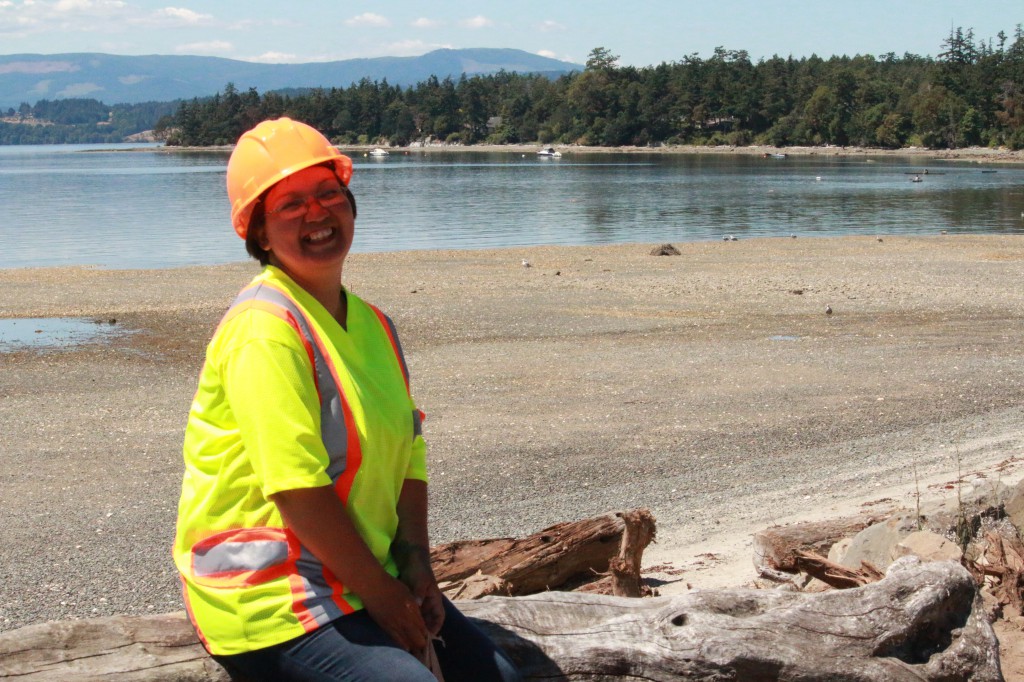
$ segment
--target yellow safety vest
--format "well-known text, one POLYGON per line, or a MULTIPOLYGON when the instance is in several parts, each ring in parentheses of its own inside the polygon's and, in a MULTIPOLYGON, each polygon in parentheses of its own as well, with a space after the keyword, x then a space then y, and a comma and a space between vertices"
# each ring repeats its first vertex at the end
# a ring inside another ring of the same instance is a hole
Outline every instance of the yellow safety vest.
POLYGON ((389 547, 397 529, 397 501, 404 479, 427 480, 420 414, 408 393, 408 373, 393 322, 381 312, 347 291, 347 332, 315 300, 279 270, 269 265, 235 300, 213 336, 190 413, 184 445, 185 470, 174 551, 189 614, 203 642, 212 653, 226 655, 263 648, 294 638, 363 607, 361 601, 308 551, 285 525, 269 496, 283 490, 332 484, 363 539, 388 573, 398 575, 389 547))

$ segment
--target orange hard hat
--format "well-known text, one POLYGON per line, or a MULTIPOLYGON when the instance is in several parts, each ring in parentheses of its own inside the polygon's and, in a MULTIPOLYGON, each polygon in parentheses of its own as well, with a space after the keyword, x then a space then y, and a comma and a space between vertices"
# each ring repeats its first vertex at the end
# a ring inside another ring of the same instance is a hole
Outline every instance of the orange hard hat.
POLYGON ((250 217, 257 199, 277 182, 303 169, 327 162, 331 163, 338 178, 347 188, 352 174, 352 161, 335 147, 319 131, 304 123, 284 117, 278 119, 263 121, 240 137, 229 159, 227 167, 227 190, 231 208, 231 218, 235 231, 244 239, 247 234, 250 217))

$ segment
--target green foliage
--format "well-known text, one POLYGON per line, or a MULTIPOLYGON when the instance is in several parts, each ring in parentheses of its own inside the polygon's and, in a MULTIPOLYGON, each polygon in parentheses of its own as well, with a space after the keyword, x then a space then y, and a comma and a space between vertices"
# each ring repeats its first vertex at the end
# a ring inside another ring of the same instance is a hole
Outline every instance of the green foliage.
POLYGON ((165 127, 170 117, 178 108, 180 102, 150 102, 131 105, 123 104, 110 106, 94 99, 64 99, 60 100, 40 100, 34 106, 24 102, 15 113, 13 109, 5 113, 10 121, 0 123, 0 144, 8 145, 21 144, 55 144, 121 142, 131 135, 155 128, 163 118, 165 127))
POLYGON ((596 47, 591 52, 586 62, 586 71, 607 71, 615 68, 619 58, 617 55, 613 55, 610 50, 603 47, 596 47))

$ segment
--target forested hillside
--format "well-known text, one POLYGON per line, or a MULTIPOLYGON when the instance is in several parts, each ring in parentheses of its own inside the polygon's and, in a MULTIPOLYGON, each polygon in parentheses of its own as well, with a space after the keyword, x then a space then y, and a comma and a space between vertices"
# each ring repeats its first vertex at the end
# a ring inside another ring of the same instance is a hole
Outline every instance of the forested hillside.
POLYGON ((153 128, 157 121, 171 115, 179 109, 181 102, 152 102, 137 104, 119 104, 111 106, 93 99, 62 99, 58 100, 41 100, 34 105, 24 103, 17 109, 11 108, 4 112, 0 127, 0 144, 8 145, 23 144, 47 144, 121 142, 130 136, 153 128))
MULTIPOLYGON (((554 78, 505 72, 456 79, 431 77, 409 88, 366 78, 346 88, 317 89, 296 93, 241 91, 230 83, 214 97, 181 102, 173 115, 163 117, 155 126, 171 146, 228 144, 261 119, 287 115, 317 126, 337 143, 406 144, 429 139, 455 143, 555 143, 609 146, 679 144, 853 145, 888 148, 906 147, 951 148, 979 145, 1024 148, 1024 31, 1019 24, 1012 37, 1002 33, 989 40, 977 40, 971 30, 955 29, 946 37, 936 58, 911 55, 773 58, 752 62, 747 52, 718 48, 709 59, 693 55, 651 67, 622 67, 608 48, 593 49, 584 70, 554 78)), ((7 126, 0 126, 0 142, 9 141, 7 126)))
POLYGON ((777 57, 753 63, 746 52, 719 49, 707 60, 694 55, 649 68, 618 67, 617 58, 604 48, 594 49, 584 71, 553 79, 507 73, 454 80, 432 78, 413 88, 404 89, 366 80, 346 89, 316 90, 302 96, 259 95, 255 90, 241 93, 230 87, 213 99, 184 102, 171 122, 170 144, 196 145, 225 144, 263 118, 287 115, 309 122, 340 143, 383 142, 400 145, 427 137, 461 143, 573 143, 605 146, 671 144, 857 145, 890 148, 912 145, 943 149, 979 145, 1024 147, 1024 32, 1019 25, 1012 39, 1001 33, 995 40, 976 41, 971 31, 952 30, 938 59, 907 55, 787 59, 777 57))

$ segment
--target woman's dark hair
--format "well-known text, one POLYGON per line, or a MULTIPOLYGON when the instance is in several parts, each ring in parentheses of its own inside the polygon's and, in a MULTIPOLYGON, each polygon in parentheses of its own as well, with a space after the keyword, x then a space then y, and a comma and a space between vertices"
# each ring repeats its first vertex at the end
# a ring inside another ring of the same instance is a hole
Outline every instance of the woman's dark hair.
POLYGON ((265 221, 265 213, 263 203, 264 196, 262 194, 258 199, 251 213, 245 244, 246 250, 250 256, 258 261, 262 267, 269 264, 269 252, 262 248, 259 243, 258 234, 263 228, 265 221))
MULTIPOLYGON (((250 217, 245 244, 246 250, 250 256, 259 262, 262 267, 269 264, 269 252, 263 249, 259 243, 258 235, 264 226, 266 217, 265 212, 264 201, 269 189, 256 200, 250 217)), ((354 219, 357 215, 356 201, 350 189, 342 183, 340 177, 337 178, 352 209, 354 219)), ((334 170, 333 164, 323 164, 334 170)))

